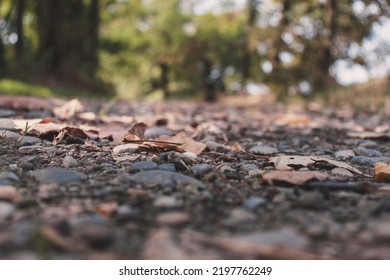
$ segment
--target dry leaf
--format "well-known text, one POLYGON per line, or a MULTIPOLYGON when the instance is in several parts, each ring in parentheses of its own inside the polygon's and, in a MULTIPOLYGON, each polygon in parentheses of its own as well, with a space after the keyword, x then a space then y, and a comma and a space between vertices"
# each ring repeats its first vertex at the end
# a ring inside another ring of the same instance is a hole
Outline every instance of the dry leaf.
POLYGON ((102 138, 106 138, 110 140, 112 140, 116 143, 121 143, 124 137, 128 132, 127 128, 121 123, 117 122, 110 122, 100 127, 99 133, 99 137, 102 138))
POLYGON ((383 182, 390 183, 390 165, 389 165, 382 163, 376 163, 374 166, 375 178, 377 182, 383 182))
POLYGON ((206 147, 207 146, 203 143, 195 141, 191 138, 184 132, 182 132, 174 136, 162 136, 158 139, 161 140, 172 142, 181 143, 181 147, 184 151, 188 152, 192 152, 196 154, 200 154, 206 147))
POLYGON ((278 156, 270 158, 270 162, 274 164, 276 170, 292 170, 297 169, 301 167, 307 167, 316 163, 325 162, 335 166, 343 168, 364 176, 372 177, 364 174, 359 170, 346 163, 333 160, 321 157, 313 156, 278 156))
MULTIPOLYGON (((145 123, 141 122, 140 123, 136 123, 129 131, 130 134, 138 137, 138 139, 144 139, 144 134, 147 127, 147 125, 145 123)), ((135 140, 137 139, 133 139, 131 140, 135 140)), ((126 136, 128 136, 127 134, 126 136)))
POLYGON ((66 140, 67 144, 80 144, 85 142, 85 140, 89 139, 89 138, 86 133, 82 130, 78 128, 72 127, 64 127, 55 138, 53 142, 55 145, 59 143, 63 140, 66 140))
POLYGON ((63 105, 58 107, 54 107, 53 110, 54 115, 61 119, 69 119, 75 116, 75 114, 83 110, 85 108, 84 107, 78 99, 72 99, 63 105))
POLYGON ((327 179, 329 176, 325 174, 317 171, 307 171, 303 172, 287 171, 281 171, 277 170, 275 171, 271 171, 262 176, 264 177, 263 178, 268 184, 273 185, 277 182, 284 182, 289 183, 295 185, 302 185, 309 181, 314 180, 322 181, 327 179))
POLYGON ((234 151, 241 152, 245 152, 245 150, 236 142, 231 146, 231 150, 234 151))

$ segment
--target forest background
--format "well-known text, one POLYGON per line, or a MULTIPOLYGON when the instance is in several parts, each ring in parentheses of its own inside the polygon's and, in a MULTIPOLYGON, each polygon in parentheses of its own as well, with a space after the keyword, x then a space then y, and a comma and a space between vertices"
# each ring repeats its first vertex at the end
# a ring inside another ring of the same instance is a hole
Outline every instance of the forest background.
POLYGON ((54 96, 79 96, 162 99, 188 99, 216 101, 218 97, 236 93, 251 95, 265 95, 271 92, 280 100, 298 96, 302 97, 325 96, 338 103, 341 96, 351 103, 351 96, 369 96, 377 107, 389 93, 390 67, 390 4, 385 0, 222 0, 218 1, 174 0, 0 0, 0 94, 54 96), (349 86, 354 82, 368 82, 362 86, 349 86))

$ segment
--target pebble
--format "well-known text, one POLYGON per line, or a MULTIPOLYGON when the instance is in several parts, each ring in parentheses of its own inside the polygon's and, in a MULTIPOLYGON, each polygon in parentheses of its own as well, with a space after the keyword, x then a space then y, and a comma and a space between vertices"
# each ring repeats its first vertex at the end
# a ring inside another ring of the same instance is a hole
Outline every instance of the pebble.
POLYGON ((11 185, 11 184, 19 181, 19 177, 14 173, 9 171, 3 171, 1 172, 0 173, 0 185, 11 185))
POLYGON ((2 200, 14 203, 20 201, 21 197, 20 193, 18 191, 15 187, 11 186, 0 186, 0 200, 2 200))
POLYGON ((257 196, 253 196, 244 201, 243 206, 245 208, 250 210, 254 210, 259 207, 264 205, 268 202, 267 201, 264 197, 257 196))
POLYGON ((5 109, 0 109, 0 118, 7 118, 12 117, 16 115, 16 111, 15 110, 5 109))
POLYGON ((43 183, 56 183, 58 184, 70 182, 77 181, 86 177, 85 174, 76 171, 63 168, 54 167, 50 167, 50 168, 36 170, 34 171, 30 171, 30 175, 34 177, 38 182, 43 183))
POLYGON ((113 154, 116 155, 126 153, 134 153, 138 151, 139 150, 139 146, 137 144, 129 143, 127 144, 125 144, 119 145, 113 148, 113 154))
POLYGON ((68 155, 69 156, 65 156, 62 162, 62 166, 66 168, 74 168, 79 166, 79 164, 77 160, 73 157, 68 155))
POLYGON ((256 215, 253 213, 243 208, 239 207, 232 209, 228 218, 224 220, 223 224, 227 226, 235 226, 244 223, 252 223, 256 221, 256 215))
POLYGON ((252 170, 257 170, 259 169, 257 165, 249 163, 250 164, 245 164, 241 165, 240 170, 244 172, 248 172, 252 170))
POLYGON ((355 151, 358 156, 376 157, 382 157, 383 155, 383 153, 375 149, 373 149, 362 147, 358 147, 355 151))
POLYGON ((39 161, 39 156, 34 155, 32 156, 23 156, 19 161, 18 166, 24 170, 32 170, 38 165, 39 161))
POLYGON ((147 170, 149 171, 144 171, 133 175, 129 178, 133 183, 137 183, 142 185, 146 187, 154 187, 158 186, 163 187, 169 187, 179 185, 191 185, 199 189, 204 189, 205 185, 201 182, 193 178, 183 174, 166 171, 160 170, 147 170))
POLYGON ((248 151, 255 154, 264 155, 268 155, 275 154, 279 152, 276 148, 268 146, 255 146, 248 151))
POLYGON ((235 169, 229 164, 222 164, 217 167, 218 169, 221 173, 230 172, 235 172, 235 169))
POLYGON ((14 205, 8 202, 6 202, 0 201, 0 224, 6 221, 11 215, 15 209, 14 205))
POLYGON ((216 142, 212 141, 208 141, 204 143, 206 144, 206 146, 209 151, 214 151, 212 152, 218 151, 216 150, 220 147, 224 147, 222 145, 216 142))
POLYGON ((337 167, 331 170, 331 174, 336 175, 334 176, 338 176, 352 178, 354 177, 353 172, 352 174, 349 170, 342 168, 337 167))
POLYGON ((157 127, 146 128, 144 135, 146 139, 154 139, 164 135, 171 136, 173 136, 175 133, 171 130, 165 127, 157 126, 157 127))
POLYGON ((42 149, 42 146, 40 145, 33 145, 29 146, 23 146, 18 149, 21 153, 26 153, 26 154, 34 152, 42 149))
POLYGON ((153 206, 157 207, 166 208, 176 208, 181 206, 182 205, 175 197, 171 196, 158 196, 153 203, 153 206))
POLYGON ((359 144, 359 147, 371 148, 375 148, 378 145, 377 142, 376 142, 372 140, 367 140, 363 141, 363 142, 359 144))
POLYGON ((202 176, 212 170, 212 166, 210 164, 202 163, 200 164, 195 164, 195 165, 191 167, 191 171, 193 172, 195 176, 202 176))
POLYGON ((270 245, 277 245, 289 248, 301 249, 305 249, 309 244, 309 240, 304 236, 299 233, 294 229, 289 227, 286 227, 278 229, 269 231, 259 232, 255 232, 244 234, 239 235, 237 238, 244 241, 263 244, 270 245))
POLYGON ((3 137, 7 138, 8 139, 18 139, 20 136, 20 134, 12 131, 6 130, 0 130, 0 136, 3 137))
POLYGON ((160 164, 157 169, 160 170, 168 171, 172 172, 176 172, 177 171, 175 165, 172 163, 168 163, 164 164, 160 164))
POLYGON ((31 145, 39 144, 43 142, 42 139, 36 137, 28 136, 21 136, 20 138, 19 136, 18 142, 23 146, 33 146, 31 145))
POLYGON ((354 151, 352 150, 340 150, 342 151, 337 151, 334 155, 334 156, 336 160, 340 160, 345 161, 350 159, 356 156, 354 151))
POLYGON ((140 162, 135 162, 130 165, 131 169, 136 171, 149 170, 153 170, 158 168, 158 164, 152 161, 138 161, 140 162))
POLYGON ((184 212, 169 212, 167 213, 159 214, 156 219, 156 222, 161 225, 169 225, 167 226, 179 225, 184 224, 189 222, 191 218, 189 214, 184 212))
POLYGON ((377 162, 376 160, 369 157, 363 156, 354 156, 349 162, 349 163, 359 165, 367 166, 371 166, 371 167, 377 162))

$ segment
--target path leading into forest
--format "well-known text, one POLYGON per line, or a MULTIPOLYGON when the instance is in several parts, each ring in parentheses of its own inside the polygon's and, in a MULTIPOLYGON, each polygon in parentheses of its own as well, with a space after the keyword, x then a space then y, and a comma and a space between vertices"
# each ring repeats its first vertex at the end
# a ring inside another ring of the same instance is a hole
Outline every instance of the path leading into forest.
POLYGON ((0 258, 9 259, 298 259, 390 259, 390 114, 376 114, 324 108, 316 103, 305 108, 264 105, 239 106, 180 103, 149 104, 141 102, 116 102, 45 100, 33 98, 0 97, 0 258))

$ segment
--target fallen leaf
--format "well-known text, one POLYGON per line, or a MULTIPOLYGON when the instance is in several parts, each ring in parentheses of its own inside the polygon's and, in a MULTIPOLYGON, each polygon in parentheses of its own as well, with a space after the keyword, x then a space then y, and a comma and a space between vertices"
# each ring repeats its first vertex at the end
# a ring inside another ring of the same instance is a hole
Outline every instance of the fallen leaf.
POLYGON ((273 185, 277 182, 282 182, 289 183, 295 185, 302 185, 309 181, 315 180, 320 181, 326 180, 329 176, 325 174, 317 171, 306 171, 302 172, 288 171, 283 171, 277 170, 275 171, 271 171, 262 176, 264 177, 263 178, 268 184, 273 185))
POLYGON ((59 133, 55 138, 53 142, 55 145, 59 143, 63 140, 65 140, 67 144, 80 144, 85 142, 85 140, 89 139, 88 135, 82 130, 78 128, 72 127, 66 127, 62 129, 61 129, 59 133))
MULTIPOLYGON (((145 123, 141 122, 140 123, 136 123, 129 131, 129 133, 136 136, 140 139, 144 139, 144 134, 147 127, 147 125, 145 123)), ((134 138, 133 140, 135 140, 134 138)))
POLYGON ((162 136, 158 139, 160 140, 172 142, 181 143, 181 147, 184 151, 188 152, 192 152, 196 154, 200 154, 206 147, 205 143, 198 142, 189 137, 185 132, 180 132, 180 133, 174 136, 162 136))
POLYGON ((58 107, 54 107, 53 110, 52 110, 55 116, 61 119, 69 119, 75 116, 76 114, 84 109, 84 107, 81 102, 77 99, 73 99, 58 107))
POLYGON ((111 122, 101 126, 99 130, 99 137, 104 139, 105 138, 111 140, 112 140, 116 143, 121 143, 124 137, 128 132, 127 128, 121 123, 119 122, 111 122))
POLYGON ((386 140, 390 140, 390 133, 380 132, 370 132, 365 131, 361 132, 352 132, 348 133, 348 136, 351 137, 356 138, 371 139, 386 140))
POLYGON ((372 177, 364 174, 359 170, 346 163, 321 157, 313 156, 277 156, 270 158, 270 162, 274 164, 276 170, 282 170, 290 170, 289 171, 303 167, 308 167, 311 165, 317 164, 321 162, 325 162, 332 165, 343 168, 364 176, 372 177))
POLYGON ((234 151, 241 152, 245 152, 245 150, 236 142, 231 146, 231 150, 234 151))
POLYGON ((375 163, 374 166, 375 178, 377 182, 383 182, 390 183, 390 165, 389 165, 382 163, 375 163))

